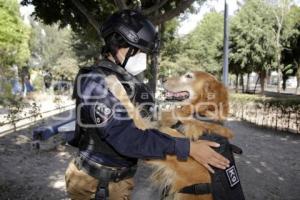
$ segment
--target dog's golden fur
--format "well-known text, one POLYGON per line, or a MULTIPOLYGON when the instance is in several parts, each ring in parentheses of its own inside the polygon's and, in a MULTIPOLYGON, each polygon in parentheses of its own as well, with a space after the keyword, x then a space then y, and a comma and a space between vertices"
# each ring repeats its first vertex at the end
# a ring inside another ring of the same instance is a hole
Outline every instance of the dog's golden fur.
MULTIPOLYGON (((164 85, 166 89, 173 92, 188 91, 190 95, 188 99, 184 101, 181 107, 176 107, 170 111, 161 113, 160 120, 155 124, 149 122, 141 117, 138 110, 131 102, 122 85, 115 76, 110 76, 106 78, 107 85, 114 96, 120 100, 128 112, 129 116, 133 119, 136 126, 143 130, 150 128, 157 128, 162 132, 177 137, 187 137, 192 140, 196 140, 205 132, 209 133, 213 132, 228 138, 232 138, 233 134, 229 129, 217 124, 201 121, 187 117, 192 116, 196 113, 217 121, 223 121, 228 116, 228 96, 226 88, 215 78, 210 74, 203 72, 193 72, 180 77, 175 77, 168 79, 164 85), (179 119, 183 125, 183 131, 184 135, 176 130, 171 128, 179 119)), ((161 187, 170 186, 171 199, 190 200, 212 200, 212 194, 202 195, 192 195, 177 193, 182 188, 193 184, 202 183, 211 183, 210 174, 206 168, 191 158, 186 161, 178 161, 176 156, 167 156, 165 160, 156 160, 146 161, 150 164, 154 165, 155 171, 152 176, 154 183, 161 187)))

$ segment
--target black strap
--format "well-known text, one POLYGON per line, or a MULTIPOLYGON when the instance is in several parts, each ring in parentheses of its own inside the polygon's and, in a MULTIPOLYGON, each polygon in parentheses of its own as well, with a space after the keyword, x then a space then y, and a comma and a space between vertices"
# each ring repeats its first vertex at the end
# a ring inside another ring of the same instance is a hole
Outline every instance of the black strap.
POLYGON ((175 129, 179 132, 184 135, 184 127, 181 121, 179 119, 175 124, 170 127, 170 128, 175 129))
POLYGON ((98 185, 97 188, 95 195, 95 200, 108 200, 109 198, 109 180, 105 180, 104 179, 100 180, 98 185))
POLYGON ((91 176, 99 180, 104 180, 109 182, 113 181, 114 182, 118 182, 127 178, 132 178, 136 171, 136 166, 131 167, 127 168, 126 167, 120 168, 107 167, 99 164, 81 155, 80 155, 75 158, 75 159, 74 163, 79 170, 83 170, 84 171, 91 176))
POLYGON ((75 158, 75 159, 74 163, 79 170, 83 170, 84 171, 91 176, 99 180, 99 182, 95 195, 95 200, 108 200, 109 198, 109 182, 113 181, 114 182, 118 182, 121 180, 132 177, 135 173, 136 169, 136 167, 124 168, 116 168, 114 169, 100 165, 88 159, 81 155, 80 155, 75 158))
POLYGON ((230 144, 231 150, 233 153, 238 154, 242 154, 243 152, 241 148, 233 144, 230 144))
POLYGON ((198 183, 200 184, 195 184, 182 188, 179 192, 179 193, 190 194, 199 195, 210 194, 212 192, 211 188, 211 184, 209 183, 198 183))
MULTIPOLYGON (((138 81, 132 75, 128 73, 125 69, 118 65, 108 60, 102 60, 96 65, 92 67, 96 70, 97 70, 102 68, 107 69, 110 71, 112 71, 117 74, 124 78, 125 81, 138 81)), ((104 72, 100 71, 101 74, 104 74, 102 73, 104 72)))

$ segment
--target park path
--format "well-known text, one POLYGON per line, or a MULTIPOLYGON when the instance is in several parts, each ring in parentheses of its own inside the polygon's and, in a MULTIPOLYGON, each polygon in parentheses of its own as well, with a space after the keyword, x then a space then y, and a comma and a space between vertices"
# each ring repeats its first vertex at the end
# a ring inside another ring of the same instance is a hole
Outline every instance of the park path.
POLYGON ((291 134, 283 132, 258 127, 248 123, 239 121, 229 120, 226 125, 234 131, 235 137, 232 142, 243 148, 243 155, 235 156, 242 185, 247 199, 250 200, 300 200, 300 135, 291 134))
MULTIPOLYGON (((231 120, 227 122, 226 126, 232 128, 236 135, 232 142, 242 148, 244 152, 243 155, 236 156, 236 160, 242 184, 247 200, 300 200, 300 194, 299 186, 300 180, 300 135, 294 135, 266 129, 262 129, 245 122, 231 120)), ((55 150, 38 153, 30 150, 30 129, 26 129, 21 131, 0 137, 0 199, 6 200, 11 199, 29 200, 42 199, 53 200, 68 199, 65 192, 64 177, 64 173, 69 161, 70 161, 77 150, 68 146, 62 146, 55 150)), ((48 124, 54 121, 49 119, 48 124)))

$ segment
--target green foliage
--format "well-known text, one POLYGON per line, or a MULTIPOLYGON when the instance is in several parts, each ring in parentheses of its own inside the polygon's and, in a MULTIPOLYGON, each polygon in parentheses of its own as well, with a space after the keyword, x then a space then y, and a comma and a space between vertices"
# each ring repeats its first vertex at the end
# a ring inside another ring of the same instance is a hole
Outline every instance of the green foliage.
POLYGON ((285 29, 284 27, 283 32, 283 44, 284 48, 282 52, 281 51, 282 57, 282 63, 286 66, 284 70, 288 67, 292 69, 286 72, 288 72, 287 76, 291 75, 295 75, 299 78, 297 79, 300 80, 300 7, 294 6, 292 6, 287 16, 285 29))
POLYGON ((293 107, 295 106, 300 108, 299 106, 300 104, 300 98, 296 96, 292 96, 288 97, 287 96, 281 97, 269 97, 257 95, 245 94, 230 94, 230 101, 234 103, 246 104, 247 103, 260 103, 264 105, 269 108, 274 106, 277 107, 293 107))
POLYGON ((76 57, 71 46, 72 41, 71 38, 71 32, 70 28, 65 28, 61 29, 56 25, 49 26, 38 22, 32 21, 32 38, 30 44, 31 51, 32 56, 31 63, 32 66, 40 67, 44 70, 49 69, 55 77, 59 77, 62 73, 70 79, 74 79, 74 78, 78 70, 78 65, 76 57))
POLYGON ((182 39, 178 37, 177 30, 179 26, 179 21, 177 18, 166 22, 162 25, 161 34, 161 44, 160 65, 160 69, 159 73, 163 75, 169 75, 175 73, 177 73, 185 69, 181 65, 180 67, 179 63, 183 57, 182 55, 183 49, 182 47, 183 45, 182 39))
MULTIPOLYGON (((86 64, 86 62, 92 60, 93 57, 99 55, 99 50, 102 45, 96 30, 98 30, 105 19, 111 14, 119 9, 115 4, 115 1, 111 1, 101 0, 97 1, 93 0, 85 0, 85 1, 75 0, 70 1, 68 0, 56 1, 52 0, 48 1, 38 0, 22 0, 22 5, 28 5, 30 4, 35 6, 35 10, 33 14, 35 18, 39 19, 46 24, 59 24, 59 27, 63 27, 70 25, 74 33, 72 37, 72 46, 79 59, 80 64, 86 64)), ((162 24, 187 10, 192 13, 197 10, 192 3, 196 2, 200 4, 206 1, 204 0, 197 0, 185 2, 181 0, 176 0, 164 1, 163 5, 161 1, 143 0, 142 1, 123 1, 123 3, 127 5, 128 8, 136 8, 139 2, 141 3, 141 11, 151 19, 155 24, 162 24)), ((169 45, 166 49, 168 56, 177 45, 175 41, 172 45, 169 45)), ((172 28, 167 28, 166 32, 170 33, 172 28)), ((173 21, 176 25, 177 26, 178 22, 173 21)), ((167 39, 165 40, 168 42, 171 40, 167 39)), ((173 31, 175 30, 173 25, 173 31)), ((171 35, 175 35, 172 32, 171 35)))
POLYGON ((213 12, 206 14, 195 30, 188 35, 186 40, 187 42, 185 52, 189 58, 195 61, 200 68, 208 72, 215 74, 221 72, 221 60, 216 59, 218 55, 219 51, 218 50, 218 46, 223 43, 223 14, 213 11, 213 12))
POLYGON ((33 85, 35 90, 38 91, 42 91, 44 88, 44 80, 42 72, 39 70, 34 69, 33 71, 32 69, 31 78, 32 85, 33 85))
POLYGON ((14 131, 16 131, 17 127, 16 128, 16 123, 23 117, 22 112, 25 106, 25 104, 22 99, 21 97, 15 96, 13 95, 9 95, 11 96, 5 96, 7 97, 3 99, 4 101, 2 102, 3 106, 4 106, 8 109, 8 113, 6 116, 6 118, 10 124, 14 127, 14 131))
POLYGON ((178 26, 178 22, 174 20, 166 23, 164 31, 163 39, 164 43, 162 50, 161 61, 160 65, 161 73, 165 75, 183 73, 187 71, 200 70, 206 71, 211 73, 218 74, 221 69, 221 60, 217 59, 216 58, 219 52, 217 46, 222 43, 223 27, 223 14, 215 12, 212 12, 205 15, 203 19, 198 25, 194 31, 187 35, 183 37, 179 37, 176 33, 178 26))
POLYGON ((100 54, 100 50, 103 45, 103 43, 101 39, 95 40, 96 39, 89 37, 88 33, 82 32, 76 32, 78 33, 73 32, 71 36, 71 46, 78 60, 80 65, 82 65, 86 66, 91 64, 94 60, 94 58, 99 56, 100 54))
POLYGON ((19 6, 17 0, 0 0, 0 68, 3 73, 5 68, 6 68, 10 65, 15 63, 21 65, 25 64, 28 59, 30 54, 28 44, 29 36, 30 32, 28 28, 24 24, 20 16, 19 11, 19 6))
POLYGON ((35 102, 33 102, 30 106, 30 108, 29 113, 28 113, 33 120, 34 120, 34 123, 38 121, 37 120, 42 118, 41 107, 41 105, 39 105, 35 102))
POLYGON ((241 8, 235 17, 232 19, 230 37, 230 71, 233 72, 239 71, 240 73, 247 72, 255 71, 259 73, 266 70, 271 67, 275 56, 274 51, 274 42, 275 38, 274 36, 272 27, 273 23, 270 9, 263 1, 257 0, 247 0, 241 8), (235 69, 236 66, 239 69, 235 69))
POLYGON ((254 123, 260 126, 270 127, 281 130, 289 131, 295 133, 300 133, 300 101, 299 97, 295 96, 288 96, 268 97, 264 97, 256 95, 238 94, 230 94, 231 113, 236 117, 240 118, 247 121, 254 123))

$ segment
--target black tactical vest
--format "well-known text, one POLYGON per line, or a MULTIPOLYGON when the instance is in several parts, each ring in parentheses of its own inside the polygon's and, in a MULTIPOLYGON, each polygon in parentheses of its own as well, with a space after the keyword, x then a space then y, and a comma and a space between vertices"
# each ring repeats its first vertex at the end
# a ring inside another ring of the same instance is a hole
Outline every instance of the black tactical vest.
MULTIPOLYGON (((154 105, 154 99, 150 90, 146 85, 138 80, 133 76, 119 66, 107 60, 102 60, 99 64, 89 67, 82 68, 78 73, 75 82, 75 86, 77 85, 77 77, 82 74, 91 73, 98 73, 105 76, 112 75, 116 75, 117 77, 123 85, 128 95, 132 93, 132 86, 134 86, 135 95, 130 95, 132 103, 136 104, 145 103, 149 103, 141 109, 141 115, 144 117, 151 117, 153 108, 149 105, 154 105)), ((79 148, 79 150, 89 150, 96 153, 98 152, 106 155, 111 156, 115 159, 117 159, 135 162, 137 159, 131 159, 120 154, 110 145, 106 141, 100 137, 99 129, 91 128, 84 128, 79 126, 76 119, 75 135, 73 140, 68 143, 72 145, 79 148)), ((76 109, 79 103, 79 97, 75 87, 74 86, 73 96, 76 100, 76 109)))

